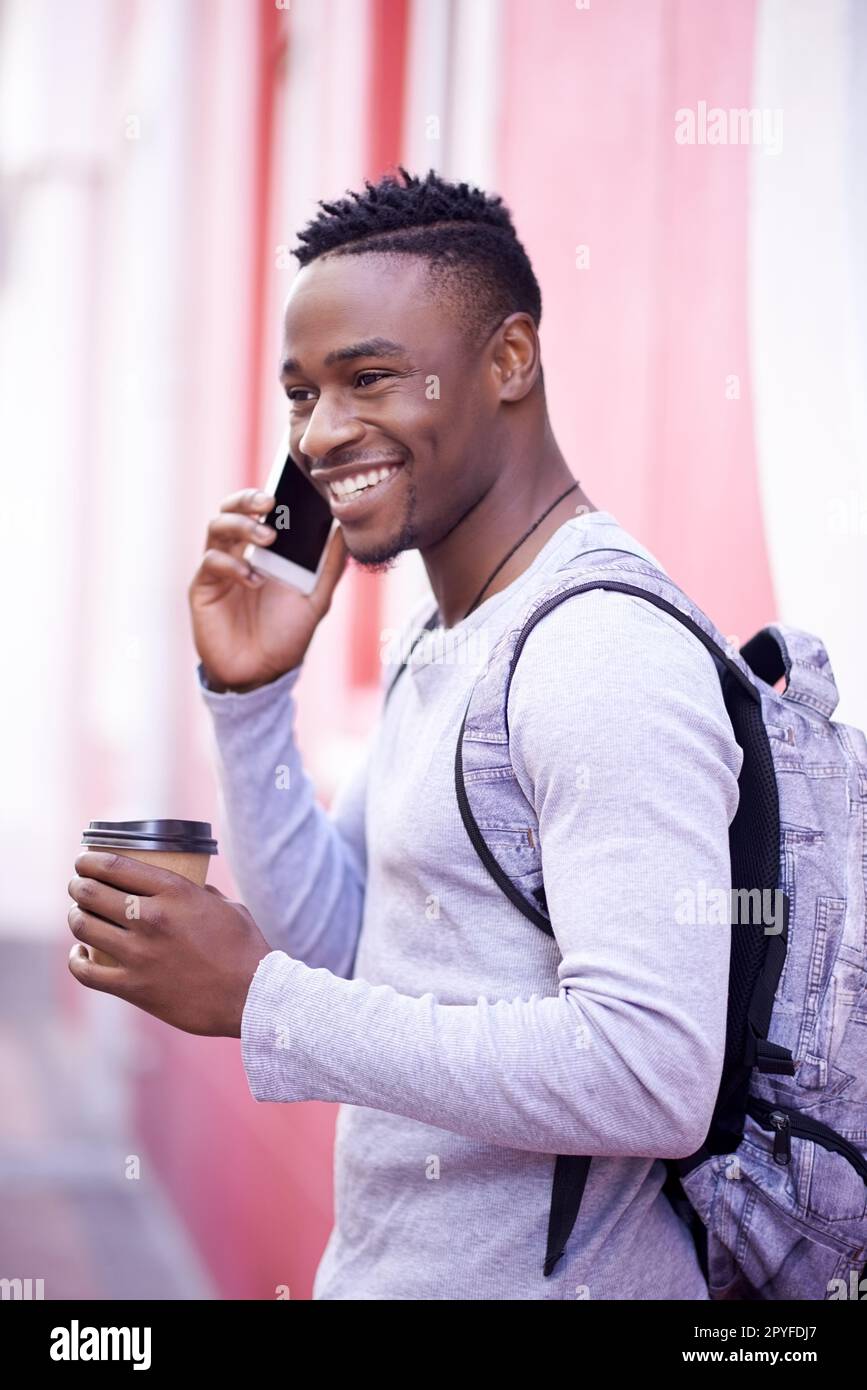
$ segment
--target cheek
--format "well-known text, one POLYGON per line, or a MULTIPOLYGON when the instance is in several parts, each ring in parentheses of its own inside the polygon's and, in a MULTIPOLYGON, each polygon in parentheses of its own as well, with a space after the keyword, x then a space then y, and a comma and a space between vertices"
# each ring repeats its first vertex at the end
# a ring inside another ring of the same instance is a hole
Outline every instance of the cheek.
POLYGON ((381 427, 411 456, 407 481, 412 485, 415 496, 415 507, 421 515, 441 515, 444 504, 472 500, 475 495, 472 462, 477 449, 474 443, 474 417, 469 399, 454 400, 452 386, 447 400, 440 382, 441 396, 429 398, 426 393, 436 388, 430 377, 423 377, 420 390, 392 402, 381 427))

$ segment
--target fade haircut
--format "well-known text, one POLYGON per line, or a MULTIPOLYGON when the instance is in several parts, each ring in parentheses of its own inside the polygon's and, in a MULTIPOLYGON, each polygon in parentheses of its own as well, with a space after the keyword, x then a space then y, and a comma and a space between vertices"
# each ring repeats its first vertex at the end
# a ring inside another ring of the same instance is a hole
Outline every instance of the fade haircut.
POLYGON ((400 254, 421 257, 427 262, 430 285, 456 319, 472 350, 480 347, 509 314, 525 311, 539 328, 542 308, 540 288, 529 259, 516 234, 510 213, 499 195, 488 195, 465 182, 456 184, 440 178, 431 167, 424 180, 397 166, 404 182, 387 172, 375 186, 366 179, 364 193, 347 190, 348 197, 336 202, 319 201, 320 212, 297 234, 301 244, 292 250, 302 268, 324 255, 400 254))

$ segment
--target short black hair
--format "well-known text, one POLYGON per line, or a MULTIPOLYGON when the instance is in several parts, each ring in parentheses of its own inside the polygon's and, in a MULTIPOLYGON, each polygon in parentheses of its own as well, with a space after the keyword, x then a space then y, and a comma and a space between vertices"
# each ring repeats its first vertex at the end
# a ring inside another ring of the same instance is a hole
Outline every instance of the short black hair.
POLYGON ((465 182, 447 182, 431 168, 424 179, 409 174, 402 165, 396 166, 404 182, 389 171, 375 185, 366 180, 363 194, 348 190, 348 197, 336 202, 319 201, 320 212, 298 235, 301 245, 292 249, 302 268, 323 255, 410 254, 426 259, 433 284, 443 295, 474 347, 480 347, 506 317, 515 312, 528 312, 538 329, 542 308, 540 288, 525 249, 517 237, 510 213, 499 195, 489 195, 465 182))

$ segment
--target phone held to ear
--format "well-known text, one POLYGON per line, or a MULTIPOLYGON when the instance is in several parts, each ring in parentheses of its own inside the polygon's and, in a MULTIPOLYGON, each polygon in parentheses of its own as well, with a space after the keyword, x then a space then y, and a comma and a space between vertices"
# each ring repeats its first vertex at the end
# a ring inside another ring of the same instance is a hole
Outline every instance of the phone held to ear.
POLYGON ((265 547, 248 544, 243 552, 245 560, 258 571, 308 594, 314 587, 322 567, 330 535, 337 522, 333 517, 328 503, 289 455, 288 430, 282 438, 264 490, 276 499, 274 508, 262 519, 278 532, 273 542, 265 547))

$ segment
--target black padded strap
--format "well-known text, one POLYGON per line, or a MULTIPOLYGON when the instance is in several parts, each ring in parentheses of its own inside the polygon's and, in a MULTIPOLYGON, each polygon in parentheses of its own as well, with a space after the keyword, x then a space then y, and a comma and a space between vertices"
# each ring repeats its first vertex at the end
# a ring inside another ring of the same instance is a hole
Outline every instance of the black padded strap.
POLYGON ((755 984, 749 1007, 745 1063, 754 1066, 762 1073, 794 1075, 795 1067, 792 1053, 787 1049, 768 1040, 767 1035, 770 1025, 775 996, 787 951, 790 904, 788 894, 782 894, 783 918, 781 931, 769 938, 762 967, 755 984))
POLYGON ((543 1272, 545 1277, 549 1277, 565 1251, 565 1247, 576 1221, 582 1199, 591 1160, 589 1156, 559 1155, 556 1159, 549 1219, 546 1256, 543 1272))

